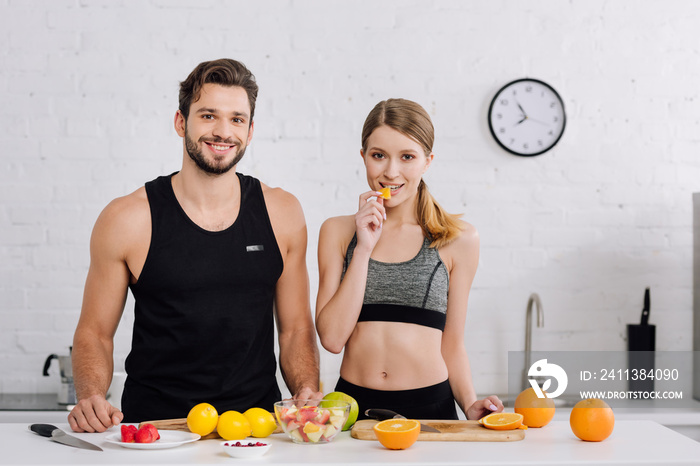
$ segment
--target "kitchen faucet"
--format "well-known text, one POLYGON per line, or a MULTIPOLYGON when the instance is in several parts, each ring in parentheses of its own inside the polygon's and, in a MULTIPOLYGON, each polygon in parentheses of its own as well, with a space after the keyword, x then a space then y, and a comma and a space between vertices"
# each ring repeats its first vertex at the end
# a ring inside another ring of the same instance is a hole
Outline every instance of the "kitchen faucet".
POLYGON ((531 386, 528 381, 528 373, 531 363, 531 342, 532 320, 532 309, 533 303, 535 304, 537 316, 537 327, 544 327, 544 319, 542 306, 540 298, 537 293, 532 293, 528 300, 526 314, 525 339, 525 366, 523 372, 523 391, 531 386))

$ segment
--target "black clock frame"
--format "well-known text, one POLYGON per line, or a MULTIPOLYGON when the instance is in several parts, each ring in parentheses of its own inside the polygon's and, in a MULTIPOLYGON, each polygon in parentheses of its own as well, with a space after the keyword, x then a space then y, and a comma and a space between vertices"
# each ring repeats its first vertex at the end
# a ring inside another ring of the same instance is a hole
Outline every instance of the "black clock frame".
POLYGON ((559 141, 563 135, 566 125, 566 112, 563 100, 557 91, 552 86, 541 80, 525 77, 509 82, 500 88, 495 94, 490 104, 487 117, 490 133, 499 146, 508 152, 515 155, 523 157, 530 157, 540 155, 552 149, 559 141), (550 89, 554 94, 560 103, 563 114, 563 119, 561 131, 555 141, 548 147, 540 152, 524 154, 510 148, 503 144, 497 136, 495 131, 491 122, 491 117, 494 105, 498 97, 504 90, 512 85, 523 81, 534 82, 542 85, 550 89))

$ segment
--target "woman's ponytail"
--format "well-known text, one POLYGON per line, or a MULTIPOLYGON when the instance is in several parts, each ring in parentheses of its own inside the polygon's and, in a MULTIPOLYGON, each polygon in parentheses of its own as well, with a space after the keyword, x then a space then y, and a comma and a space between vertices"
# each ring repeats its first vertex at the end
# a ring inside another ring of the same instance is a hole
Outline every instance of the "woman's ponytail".
POLYGON ((431 247, 439 248, 449 243, 459 236, 463 228, 462 224, 459 220, 460 215, 447 213, 439 204, 430 193, 425 182, 421 179, 418 189, 417 212, 417 217, 425 236, 431 240, 431 247))

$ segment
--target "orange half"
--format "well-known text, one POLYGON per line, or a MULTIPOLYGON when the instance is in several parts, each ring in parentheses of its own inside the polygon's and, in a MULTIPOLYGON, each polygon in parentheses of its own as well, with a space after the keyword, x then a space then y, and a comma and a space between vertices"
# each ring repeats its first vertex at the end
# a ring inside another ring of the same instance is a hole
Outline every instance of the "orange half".
POLYGON ((391 189, 389 188, 381 188, 378 192, 382 194, 378 197, 380 197, 383 199, 390 199, 391 197, 391 189))
POLYGON ((490 429, 497 430, 527 429, 527 426, 522 425, 523 419, 523 415, 518 413, 492 413, 480 419, 479 423, 485 427, 490 429))
POLYGON ((378 423, 374 425, 373 429, 377 438, 382 445, 388 449, 399 450, 408 448, 417 440, 420 433, 420 424, 418 421, 409 419, 389 419, 378 423))

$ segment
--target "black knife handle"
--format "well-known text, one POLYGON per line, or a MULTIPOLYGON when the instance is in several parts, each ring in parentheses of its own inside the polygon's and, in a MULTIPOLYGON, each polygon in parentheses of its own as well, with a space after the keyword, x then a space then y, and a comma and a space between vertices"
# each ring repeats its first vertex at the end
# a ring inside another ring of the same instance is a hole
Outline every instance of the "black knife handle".
POLYGON ((33 424, 29 426, 30 430, 42 436, 47 437, 52 437, 52 432, 58 428, 54 425, 46 424, 33 424))
POLYGON ((642 312, 641 325, 648 325, 649 316, 650 310, 650 289, 647 287, 645 291, 644 302, 644 307, 642 312))
POLYGON ((368 409, 365 411, 365 415, 370 418, 375 419, 380 421, 389 419, 400 418, 404 417, 393 411, 386 409, 368 409))

